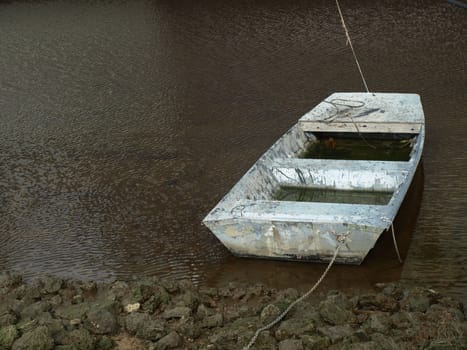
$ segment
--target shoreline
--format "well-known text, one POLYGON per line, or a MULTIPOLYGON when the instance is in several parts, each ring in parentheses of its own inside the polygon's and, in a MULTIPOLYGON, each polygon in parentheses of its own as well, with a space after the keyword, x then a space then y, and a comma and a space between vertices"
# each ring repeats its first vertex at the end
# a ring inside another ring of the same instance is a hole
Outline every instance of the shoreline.
MULTIPOLYGON (((0 276, 0 349, 24 350, 29 349, 85 350, 102 349, 241 349, 250 341, 257 329, 272 321, 301 295, 293 288, 279 290, 266 287, 262 284, 248 285, 230 283, 218 288, 196 287, 187 281, 160 280, 156 278, 125 282, 100 283, 44 276, 27 283, 18 275, 3 272, 0 276)), ((432 289, 393 283, 377 284, 375 292, 345 291, 316 292, 292 309, 281 322, 260 334, 252 349, 278 349, 282 350, 323 349, 467 349, 467 325, 463 304, 432 289)))

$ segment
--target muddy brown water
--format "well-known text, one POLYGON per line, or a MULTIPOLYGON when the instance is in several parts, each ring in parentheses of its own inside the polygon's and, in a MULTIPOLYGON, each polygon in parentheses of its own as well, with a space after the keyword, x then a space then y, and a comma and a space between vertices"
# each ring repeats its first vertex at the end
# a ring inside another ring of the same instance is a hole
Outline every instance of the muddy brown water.
MULTIPOLYGON (((334 91, 362 91, 362 84, 345 40, 333 1, 135 1, 8 1, 0 3, 0 269, 18 271, 30 277, 40 273, 105 281, 117 278, 135 278, 155 274, 163 277, 188 278, 199 284, 215 285, 230 281, 263 282, 276 287, 308 288, 323 271, 323 265, 234 258, 201 224, 201 220, 261 154, 303 114, 334 91)), ((467 154, 467 10, 443 1, 342 1, 341 5, 371 91, 419 92, 425 108, 427 132, 423 163, 395 225, 405 262, 402 267, 397 261, 389 234, 385 234, 362 266, 335 266, 324 283, 324 288, 368 288, 375 282, 401 279, 445 289, 467 301, 467 154)))

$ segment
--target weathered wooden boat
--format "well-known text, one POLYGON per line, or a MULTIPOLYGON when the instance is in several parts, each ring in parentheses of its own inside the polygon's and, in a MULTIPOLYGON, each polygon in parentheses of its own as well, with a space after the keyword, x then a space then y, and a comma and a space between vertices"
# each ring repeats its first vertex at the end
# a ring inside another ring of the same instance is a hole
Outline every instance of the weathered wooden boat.
POLYGON ((382 232, 390 228, 409 187, 421 157, 424 141, 424 115, 419 95, 414 94, 388 93, 334 93, 305 115, 269 149, 260 158, 202 221, 232 253, 239 256, 308 261, 329 261, 335 252, 337 243, 336 238, 341 235, 348 236, 345 244, 339 249, 336 262, 350 264, 360 264, 375 244, 382 232))

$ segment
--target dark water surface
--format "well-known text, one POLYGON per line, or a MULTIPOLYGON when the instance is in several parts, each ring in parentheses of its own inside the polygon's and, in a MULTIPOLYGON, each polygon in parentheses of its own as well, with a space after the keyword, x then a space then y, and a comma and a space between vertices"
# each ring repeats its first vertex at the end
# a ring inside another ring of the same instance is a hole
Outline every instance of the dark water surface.
MULTIPOLYGON (((70 1, 9 1, 0 3, 0 269, 20 271, 30 277, 45 272, 61 276, 105 280, 153 275, 189 278, 200 284, 216 284, 228 281, 264 282, 273 286, 306 288, 323 272, 323 265, 276 262, 234 258, 200 223, 204 216, 263 152, 303 114, 334 91, 362 91, 362 85, 344 37, 334 1, 70 1)), ((364 287, 383 280, 403 279, 445 288, 467 300, 467 76, 467 11, 443 1, 342 1, 343 10, 371 90, 421 93, 426 115, 427 134, 423 166, 396 223, 401 249, 407 256, 403 269, 397 262, 390 236, 386 234, 361 267, 336 266, 324 283, 326 288, 364 287)))

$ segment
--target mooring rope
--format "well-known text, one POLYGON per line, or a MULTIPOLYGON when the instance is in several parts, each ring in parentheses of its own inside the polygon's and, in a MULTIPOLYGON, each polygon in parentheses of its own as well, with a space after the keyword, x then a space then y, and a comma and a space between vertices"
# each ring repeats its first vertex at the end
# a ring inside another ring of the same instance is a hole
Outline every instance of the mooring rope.
MULTIPOLYGON (((334 114, 323 119, 324 122, 329 124, 335 120, 338 116, 340 111, 338 106, 343 106, 352 109, 356 109, 361 108, 365 106, 365 102, 356 100, 344 99, 334 99, 330 101, 324 100, 323 102, 327 103, 333 106, 336 110, 334 114)), ((356 129, 359 136, 370 148, 376 149, 376 146, 372 145, 368 141, 363 135, 353 117, 349 114, 342 117, 348 117, 351 121, 356 129)))
POLYGON ((336 237, 338 243, 335 250, 332 258, 325 270, 321 276, 313 286, 313 287, 300 297, 293 302, 275 319, 268 324, 258 329, 248 344, 248 345, 243 348, 243 350, 249 350, 253 345, 257 339, 261 332, 269 329, 282 320, 293 307, 305 299, 319 286, 326 276, 334 263, 336 259, 339 250, 346 242, 347 238, 350 233, 345 234, 341 234, 336 237))
MULTIPOLYGON (((269 329, 275 325, 283 319, 293 307, 308 297, 322 282, 328 273, 335 261, 341 246, 345 244, 348 234, 342 234, 336 238, 338 243, 335 250, 332 258, 323 273, 313 286, 304 294, 293 302, 275 319, 268 324, 258 329, 248 344, 242 350, 249 350, 254 344, 261 332, 269 329)), ((362 79, 366 92, 370 92, 351 40, 338 0, 336 0, 336 3, 344 31, 349 45, 352 51, 354 59, 362 79)), ((337 105, 341 105, 353 108, 359 108, 365 105, 351 105, 343 103, 324 101, 329 103, 339 110, 337 105)), ((391 221, 391 225, 393 233, 394 242, 399 259, 401 260, 396 244, 393 226, 391 221)), ((356 128, 358 133, 361 134, 359 129, 352 117, 350 117, 356 128)), ((328 122, 332 122, 334 115, 330 117, 328 122)))
POLYGON ((370 93, 367 83, 360 65, 355 51, 346 25, 345 22, 338 0, 336 0, 336 3, 340 17, 345 33, 347 40, 347 42, 349 45, 353 54, 353 56, 360 74, 364 85, 366 90, 366 92, 370 93))
POLYGON ((335 112, 329 116, 320 120, 324 121, 326 123, 331 123, 336 118, 337 118, 340 111, 339 107, 346 107, 349 109, 356 109, 361 108, 365 106, 365 102, 357 100, 354 100, 337 98, 329 101, 327 100, 322 101, 329 104, 335 108, 335 112))
POLYGON ((399 261, 402 265, 403 261, 400 255, 397 242, 396 240, 394 227, 393 223, 389 218, 385 217, 381 217, 382 220, 390 224, 392 235, 394 247, 399 261))

